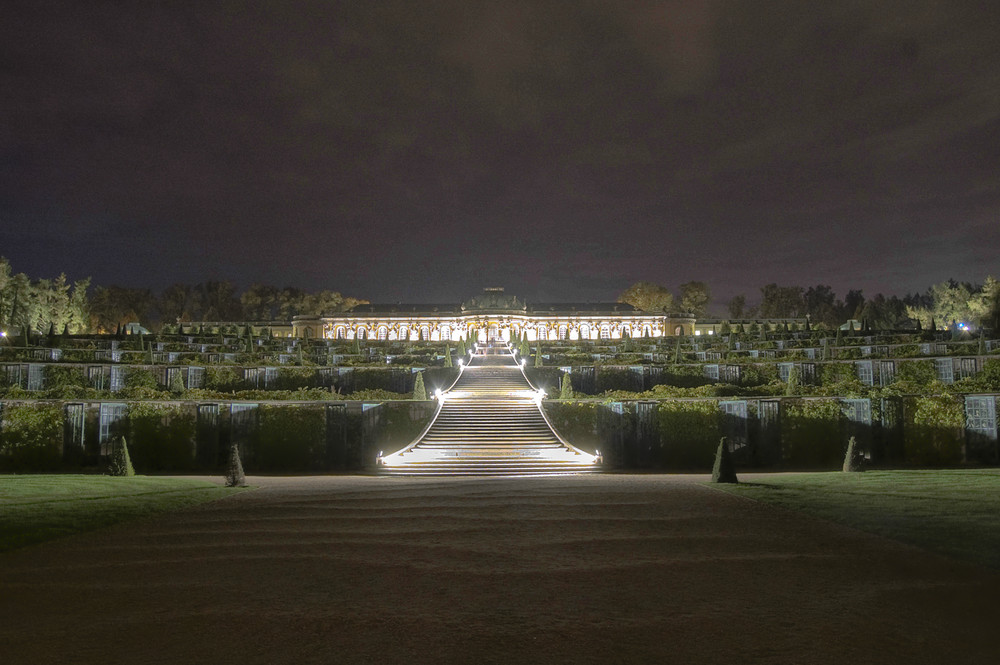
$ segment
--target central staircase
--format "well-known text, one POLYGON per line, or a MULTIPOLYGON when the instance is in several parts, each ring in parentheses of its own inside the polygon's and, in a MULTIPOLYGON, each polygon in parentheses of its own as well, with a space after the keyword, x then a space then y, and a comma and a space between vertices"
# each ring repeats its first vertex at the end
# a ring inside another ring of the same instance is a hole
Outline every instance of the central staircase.
POLYGON ((380 472, 393 475, 550 475, 588 473, 600 470, 600 458, 577 449, 560 437, 549 424, 540 405, 541 393, 533 388, 512 355, 503 348, 487 347, 485 351, 473 355, 469 364, 461 369, 459 378, 449 390, 439 395, 440 405, 429 426, 418 439, 400 451, 379 459, 380 472))

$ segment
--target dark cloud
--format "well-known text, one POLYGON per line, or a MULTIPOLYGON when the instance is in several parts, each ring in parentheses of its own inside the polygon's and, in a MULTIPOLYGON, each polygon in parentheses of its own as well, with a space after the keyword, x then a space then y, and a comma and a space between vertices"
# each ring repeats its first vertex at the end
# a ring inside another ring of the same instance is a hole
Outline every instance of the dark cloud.
POLYGON ((727 1, 637 0, 619 3, 508 2, 316 2, 291 4, 24 2, 7 8, 0 29, 0 251, 20 270, 41 276, 59 273, 158 287, 177 280, 228 279, 328 288, 385 300, 456 300, 486 284, 500 284, 531 299, 609 299, 638 278, 673 285, 694 279, 707 281, 720 299, 774 281, 902 293, 950 277, 977 280, 999 272, 995 154, 1000 154, 1000 9, 991 3, 885 0, 824 3, 727 1))

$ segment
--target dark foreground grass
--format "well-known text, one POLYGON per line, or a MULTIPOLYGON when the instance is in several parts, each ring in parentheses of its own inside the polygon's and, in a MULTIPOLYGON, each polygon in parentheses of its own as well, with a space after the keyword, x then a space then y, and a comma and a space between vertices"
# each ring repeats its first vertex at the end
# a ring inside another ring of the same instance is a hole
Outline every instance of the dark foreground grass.
POLYGON ((134 477, 117 477, 90 475, 0 475, 0 552, 166 511, 178 509, 224 497, 240 490, 222 487, 201 479, 138 476, 134 477))
POLYGON ((748 474, 740 476, 741 484, 733 486, 716 485, 735 494, 804 512, 901 541, 1000 569, 1000 469, 964 470, 870 471, 862 473, 748 474))

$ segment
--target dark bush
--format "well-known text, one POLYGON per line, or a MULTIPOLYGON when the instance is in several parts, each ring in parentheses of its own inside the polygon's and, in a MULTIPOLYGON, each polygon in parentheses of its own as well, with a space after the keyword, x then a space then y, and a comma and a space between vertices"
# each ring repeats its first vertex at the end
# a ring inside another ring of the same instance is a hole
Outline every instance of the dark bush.
POLYGON ((180 405, 145 402, 134 402, 129 404, 130 451, 133 464, 143 473, 187 471, 195 470, 195 446, 196 422, 193 413, 186 412, 180 405))
POLYGON ((50 471, 57 470, 62 462, 63 432, 63 413, 61 405, 44 403, 8 404, 3 405, 3 422, 0 431, 0 463, 6 470, 31 472, 50 471))
POLYGON ((255 468, 268 472, 301 471, 319 470, 324 467, 326 455, 325 434, 325 412, 322 406, 302 405, 293 406, 275 405, 262 405, 260 409, 259 434, 255 457, 255 468))
POLYGON ((720 434, 721 414, 716 400, 685 401, 675 400, 668 400, 660 403, 658 409, 659 433, 663 448, 662 453, 663 465, 670 469, 687 470, 699 469, 707 470, 712 467, 717 444, 720 434))
POLYGON ((925 466, 935 466, 961 463, 963 454, 965 417, 963 403, 959 398, 949 395, 907 398, 904 402, 904 412, 906 416, 904 423, 905 461, 910 464, 925 466))
POLYGON ((841 466, 844 454, 844 445, 842 435, 844 428, 844 418, 841 405, 837 400, 829 399, 791 400, 785 399, 783 403, 781 422, 782 454, 785 465, 801 468, 837 468, 841 466))

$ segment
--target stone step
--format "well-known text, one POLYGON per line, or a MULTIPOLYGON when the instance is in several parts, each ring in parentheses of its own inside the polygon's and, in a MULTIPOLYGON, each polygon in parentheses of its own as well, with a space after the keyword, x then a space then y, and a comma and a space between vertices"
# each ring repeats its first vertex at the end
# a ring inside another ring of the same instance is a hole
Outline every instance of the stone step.
POLYGON ((595 458, 564 443, 548 424, 533 397, 536 393, 511 355, 474 355, 455 384, 443 397, 444 401, 432 425, 421 438, 402 450, 383 459, 382 472, 394 475, 544 475, 586 473, 601 470, 595 458))

